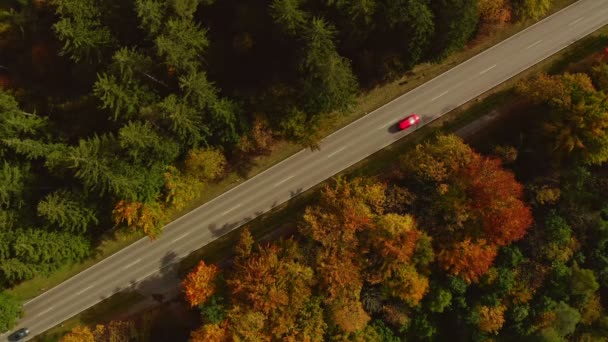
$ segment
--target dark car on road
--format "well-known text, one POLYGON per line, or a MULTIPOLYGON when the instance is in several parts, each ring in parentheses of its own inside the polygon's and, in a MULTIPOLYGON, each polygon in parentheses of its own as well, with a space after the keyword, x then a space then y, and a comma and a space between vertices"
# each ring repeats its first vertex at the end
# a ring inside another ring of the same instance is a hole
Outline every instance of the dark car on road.
POLYGON ((19 341, 23 339, 25 337, 29 335, 29 330, 26 328, 23 328, 19 329, 9 336, 9 341, 19 341))

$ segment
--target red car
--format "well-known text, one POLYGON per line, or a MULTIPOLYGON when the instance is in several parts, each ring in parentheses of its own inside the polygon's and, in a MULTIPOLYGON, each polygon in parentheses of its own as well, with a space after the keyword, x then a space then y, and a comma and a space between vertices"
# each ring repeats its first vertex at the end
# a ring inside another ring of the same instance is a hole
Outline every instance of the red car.
POLYGON ((405 130, 414 125, 418 124, 420 121, 420 117, 416 114, 412 114, 400 121, 399 120, 398 126, 400 130, 405 130))

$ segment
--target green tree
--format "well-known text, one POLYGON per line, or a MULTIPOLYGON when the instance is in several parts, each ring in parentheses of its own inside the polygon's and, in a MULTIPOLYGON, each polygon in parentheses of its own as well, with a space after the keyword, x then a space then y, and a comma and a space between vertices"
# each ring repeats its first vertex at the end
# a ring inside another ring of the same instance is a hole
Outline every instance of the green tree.
POLYGON ((209 44, 206 34, 206 30, 202 29, 199 25, 191 20, 173 18, 168 20, 165 28, 161 34, 156 37, 156 44, 158 55, 164 58, 169 66, 172 66, 181 71, 186 71, 197 68, 200 65, 202 54, 209 44))
POLYGON ((573 295, 581 297, 584 303, 585 302, 592 297, 595 292, 600 288, 599 284, 597 281, 593 270, 587 269, 582 269, 575 265, 572 269, 572 273, 570 279, 570 288, 573 295))
POLYGON ((193 15, 196 11, 199 4, 201 0, 172 0, 171 4, 176 14, 180 17, 192 20, 193 15))
POLYGON ((78 195, 73 192, 64 189, 50 193, 38 203, 37 210, 39 216, 43 217, 52 224, 58 226, 63 230, 78 233, 85 233, 90 226, 98 223, 95 210, 84 205, 85 200, 82 195, 78 195))
POLYGON ((17 319, 21 316, 22 310, 21 303, 13 296, 3 291, 0 295, 0 332, 5 332, 13 328, 15 324, 17 319))
POLYGON ((273 0, 269 7, 270 14, 274 22, 282 28, 287 34, 294 35, 303 28, 308 20, 308 14, 301 9, 302 0, 273 0))
POLYGON ((167 1, 151 0, 136 0, 135 3, 136 11, 142 27, 152 36, 156 35, 160 30, 163 24, 165 17, 167 9, 167 1))
MULTIPOLYGON (((47 124, 47 119, 43 118, 31 113, 26 113, 19 108, 19 105, 13 96, 1 89, 0 90, 0 140, 33 137, 43 129, 47 124)), ((0 158, 5 152, 5 148, 4 144, 0 144, 0 158)))
POLYGON ((376 0, 356 0, 352 1, 344 0, 326 0, 327 3, 334 6, 345 13, 352 20, 359 24, 362 24, 366 26, 372 24, 374 15, 378 6, 376 0))
POLYGON ((10 162, 4 161, 0 169, 0 208, 19 208, 24 205, 24 194, 26 190, 26 183, 31 176, 28 168, 11 164, 10 162))
POLYGON ((62 54, 69 55, 74 61, 89 60, 94 58, 101 59, 105 50, 111 47, 115 41, 109 29, 102 24, 101 19, 103 8, 99 2, 95 0, 53 0, 53 3, 56 7, 56 12, 60 18, 53 26, 53 28, 58 37, 64 44, 62 50, 62 54))
POLYGON ((8 232, 2 232, 1 236, 3 243, 0 247, 2 249, 0 257, 0 282, 5 286, 14 284, 24 280, 30 279, 36 275, 45 275, 65 264, 79 261, 90 253, 90 244, 84 237, 63 232, 50 232, 42 230, 28 229, 19 229, 8 232))
POLYGON ((161 118, 163 118, 170 131, 176 135, 183 144, 196 147, 202 144, 206 144, 208 139, 211 134, 209 127, 203 124, 203 117, 201 112, 187 103, 187 101, 172 94, 163 99, 158 105, 160 112, 161 118))
POLYGON ((432 0, 432 7, 435 17, 436 29, 433 41, 433 56, 440 60, 448 56, 449 54, 462 48, 475 32, 479 21, 478 4, 478 0, 432 0))
POLYGON ((343 110, 353 103, 357 87, 357 81, 351 70, 349 61, 338 54, 333 40, 336 32, 333 26, 319 18, 314 18, 306 30, 304 56, 300 65, 300 69, 304 77, 303 82, 303 93, 306 110, 310 113, 327 113, 336 110, 343 110))
POLYGON ((405 69, 408 69, 412 67, 422 59, 431 43, 435 30, 434 15, 429 5, 429 0, 386 0, 384 12, 389 28, 397 32, 399 36, 406 40, 404 46, 404 53, 406 57, 405 69))
POLYGON ((150 57, 144 55, 134 49, 123 48, 114 53, 112 64, 108 67, 108 72, 99 74, 93 88, 93 93, 102 101, 102 108, 111 110, 114 115, 114 120, 123 119, 130 119, 136 116, 140 113, 141 108, 149 105, 157 100, 155 92, 147 85, 139 80, 143 77, 162 83, 147 72, 153 63, 150 57))
POLYGON ((135 122, 130 122, 121 128, 118 133, 118 141, 120 148, 128 154, 131 160, 136 163, 148 166, 158 163, 163 165, 167 165, 174 161, 179 154, 179 146, 176 142, 169 138, 162 136, 153 129, 150 124, 137 121, 135 122))

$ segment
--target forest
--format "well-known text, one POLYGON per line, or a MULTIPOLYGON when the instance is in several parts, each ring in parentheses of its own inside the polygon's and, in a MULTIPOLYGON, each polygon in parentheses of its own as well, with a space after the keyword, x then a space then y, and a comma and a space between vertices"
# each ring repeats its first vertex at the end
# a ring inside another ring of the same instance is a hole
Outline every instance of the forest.
MULTIPOLYGON (((192 332, 189 341, 580 341, 593 342, 608 341, 608 201, 605 195, 608 185, 608 47, 584 65, 560 74, 539 74, 518 83, 514 93, 526 103, 519 109, 527 118, 523 124, 479 142, 482 153, 454 135, 437 135, 407 151, 388 169, 373 177, 338 177, 327 183, 299 218, 295 235, 270 242, 256 243, 248 230, 242 231, 230 264, 217 265, 201 261, 183 280, 184 295, 188 304, 200 313, 201 326, 192 332)), ((100 331, 78 326, 63 341, 106 341, 100 331)), ((129 336, 129 322, 113 322, 112 336, 129 336)))
MULTIPOLYGON (((187 206, 206 185, 239 168, 243 161, 268 152, 278 140, 294 141, 306 147, 315 146, 323 119, 340 115, 356 102, 357 95, 377 85, 397 78, 420 62, 439 62, 477 35, 500 25, 528 18, 539 19, 549 8, 551 0, 385 0, 345 1, 323 0, 224 1, 202 0, 9 0, 0 2, 0 262, 0 286, 5 289, 90 256, 104 237, 119 229, 132 229, 157 239, 171 213, 187 206)), ((2 292, 0 330, 10 329, 21 308, 16 299, 2 292)), ((484 251, 514 238, 510 236, 487 241, 484 251)), ((354 305, 355 297, 343 305, 354 305)))

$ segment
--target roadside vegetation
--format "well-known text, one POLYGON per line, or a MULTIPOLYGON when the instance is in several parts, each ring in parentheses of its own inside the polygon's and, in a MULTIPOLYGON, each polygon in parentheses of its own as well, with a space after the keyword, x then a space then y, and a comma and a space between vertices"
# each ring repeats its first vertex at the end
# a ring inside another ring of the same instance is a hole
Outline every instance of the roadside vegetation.
MULTIPOLYGON (((10 0, 0 4, 0 163, 0 223, 3 233, 0 260, 0 283, 5 290, 31 278, 50 275, 58 269, 92 256, 101 242, 124 230, 157 238, 163 226, 174 214, 186 209, 199 194, 230 172, 246 174, 255 158, 273 151, 283 140, 313 147, 324 132, 323 122, 337 120, 355 103, 356 95, 396 78, 420 62, 439 62, 472 39, 516 20, 541 17, 550 7, 550 0, 495 1, 475 0, 449 1, 383 1, 360 3, 284 0, 250 2, 176 1, 137 0, 131 1, 10 0)), ((4 293, 1 317, 6 317, 0 328, 9 328, 18 313, 17 297, 4 293)))
POLYGON ((190 334, 191 341, 292 340, 399 341, 405 340, 518 341, 605 341, 608 334, 607 296, 608 282, 608 203, 604 194, 608 181, 607 163, 608 133, 608 49, 573 65, 567 72, 535 75, 518 83, 514 90, 519 114, 507 127, 479 137, 471 147, 453 135, 438 135, 404 154, 375 176, 339 177, 328 183, 294 223, 296 230, 287 238, 256 244, 248 230, 243 231, 231 262, 218 265, 201 261, 183 280, 186 301, 200 312, 201 326, 190 334))

